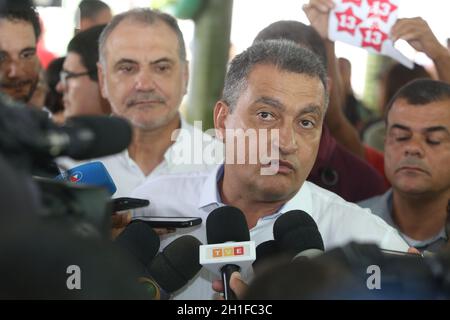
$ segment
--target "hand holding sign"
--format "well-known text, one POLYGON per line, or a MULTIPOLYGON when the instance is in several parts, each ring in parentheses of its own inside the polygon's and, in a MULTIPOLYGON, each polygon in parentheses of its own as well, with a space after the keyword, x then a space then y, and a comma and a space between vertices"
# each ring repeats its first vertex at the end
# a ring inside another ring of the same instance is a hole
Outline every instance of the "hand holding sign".
POLYGON ((388 55, 408 67, 412 68, 413 62, 407 58, 394 48, 393 42, 389 37, 390 32, 397 19, 398 5, 399 0, 311 0, 309 4, 303 8, 312 25, 322 36, 334 41, 340 41, 363 48, 373 53, 388 55), (328 17, 328 24, 323 20, 328 17))

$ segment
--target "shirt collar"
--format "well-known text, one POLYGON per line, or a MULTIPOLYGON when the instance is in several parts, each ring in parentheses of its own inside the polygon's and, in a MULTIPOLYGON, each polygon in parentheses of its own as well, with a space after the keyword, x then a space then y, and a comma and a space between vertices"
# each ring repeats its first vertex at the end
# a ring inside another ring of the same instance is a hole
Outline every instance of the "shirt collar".
POLYGON ((169 166, 173 165, 176 156, 176 152, 174 153, 175 148, 173 147, 182 143, 184 138, 180 135, 180 132, 184 132, 187 130, 192 132, 191 128, 181 115, 180 116, 180 123, 181 121, 180 128, 176 129, 181 131, 177 134, 177 135, 176 139, 172 145, 168 148, 164 154, 164 159, 168 165, 169 166))
MULTIPOLYGON (((164 160, 167 164, 169 166, 173 164, 174 155, 173 152, 174 148, 172 147, 177 144, 182 143, 182 139, 179 134, 178 134, 174 143, 168 148, 164 154, 164 160)), ((118 154, 124 158, 129 167, 133 167, 137 166, 137 165, 134 160, 130 157, 129 152, 127 147, 125 150, 118 154)), ((190 130, 190 126, 188 124, 180 114, 180 120, 181 124, 179 129, 176 130, 190 130)))
POLYGON ((221 201, 220 194, 218 184, 223 176, 224 172, 224 166, 225 165, 221 164, 211 171, 203 185, 200 195, 198 206, 199 209, 205 209, 212 206, 217 207, 225 205, 221 201))
MULTIPOLYGON (((388 224, 399 230, 398 226, 395 223, 392 217, 393 209, 393 191, 391 187, 382 197, 382 201, 381 201, 384 210, 380 210, 385 214, 382 217, 388 224)), ((413 247, 426 247, 442 239, 447 241, 447 236, 445 228, 441 228, 443 229, 435 236, 429 239, 422 241, 415 240, 407 236, 399 231, 399 233, 406 242, 410 245, 414 244, 413 247)))

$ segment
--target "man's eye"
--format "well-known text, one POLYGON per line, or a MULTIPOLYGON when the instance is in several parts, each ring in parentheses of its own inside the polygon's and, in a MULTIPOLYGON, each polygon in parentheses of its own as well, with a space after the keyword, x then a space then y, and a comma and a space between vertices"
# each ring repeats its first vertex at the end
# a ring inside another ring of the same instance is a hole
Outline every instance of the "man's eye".
POLYGON ((399 137, 395 137, 395 140, 400 142, 405 141, 406 141, 410 138, 407 136, 397 136, 399 137))
POLYGON ((259 118, 265 121, 266 121, 274 119, 273 115, 271 113, 267 112, 259 112, 258 115, 259 118))
POLYGON ((22 54, 22 58, 27 59, 29 59, 35 56, 35 52, 25 52, 22 54))
POLYGON ((157 71, 161 73, 162 73, 166 72, 170 70, 170 66, 166 65, 158 65, 156 68, 157 71))
POLYGON ((309 120, 301 120, 300 123, 301 127, 305 128, 306 129, 310 129, 314 127, 314 122, 313 122, 309 120))
POLYGON ((435 146, 440 144, 442 142, 438 140, 427 139, 427 141, 426 139, 427 144, 435 146))
POLYGON ((123 65, 119 67, 119 71, 126 73, 129 73, 133 71, 133 67, 129 65, 123 65))

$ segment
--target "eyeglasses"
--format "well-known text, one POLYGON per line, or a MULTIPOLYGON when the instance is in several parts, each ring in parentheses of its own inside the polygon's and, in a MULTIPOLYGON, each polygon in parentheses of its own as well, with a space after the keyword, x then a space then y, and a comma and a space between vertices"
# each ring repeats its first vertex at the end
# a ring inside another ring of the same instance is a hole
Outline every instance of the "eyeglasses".
POLYGON ((61 71, 59 75, 60 75, 60 80, 63 85, 67 85, 67 81, 72 78, 75 78, 87 75, 91 75, 92 73, 92 71, 83 72, 79 73, 75 73, 67 71, 61 71))

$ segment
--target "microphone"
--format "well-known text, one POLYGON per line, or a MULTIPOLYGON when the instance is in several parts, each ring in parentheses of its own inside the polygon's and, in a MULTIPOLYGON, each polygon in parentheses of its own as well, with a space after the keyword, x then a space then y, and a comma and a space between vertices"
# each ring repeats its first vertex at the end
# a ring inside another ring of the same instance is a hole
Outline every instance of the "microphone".
POLYGON ((135 220, 128 224, 122 232, 116 237, 115 242, 123 251, 127 252, 138 267, 139 267, 143 273, 147 267, 158 252, 160 245, 160 241, 159 237, 153 229, 145 223, 139 220, 135 220))
POLYGON ((193 236, 187 235, 178 238, 165 247, 163 251, 157 254, 160 244, 159 237, 149 225, 143 221, 139 220, 133 220, 115 240, 118 245, 128 252, 139 269, 142 276, 138 280, 145 288, 152 300, 168 300, 172 293, 180 289, 200 271, 201 267, 199 263, 199 247, 202 243, 193 236))
POLYGON ((77 160, 83 160, 115 154, 127 148, 131 141, 132 137, 132 130, 130 125, 127 120, 121 118, 105 116, 77 116, 69 119, 63 127, 56 126, 39 137, 37 141, 37 147, 49 153, 52 157, 63 156, 67 156, 77 160))
POLYGON ((58 175, 54 180, 61 181, 65 181, 77 184, 83 184, 103 187, 107 189, 110 195, 113 195, 117 189, 115 184, 112 178, 108 172, 105 166, 100 161, 96 161, 77 166, 58 175))
POLYGON ((265 266, 267 267, 268 264, 276 258, 279 257, 280 251, 277 241, 273 240, 269 240, 259 244, 256 248, 256 259, 252 265, 255 272, 256 273, 265 266))
POLYGON ((83 160, 100 157, 117 153, 128 147, 132 137, 132 129, 127 120, 121 118, 105 116, 79 116, 68 119, 66 125, 58 126, 50 120, 47 113, 30 108, 6 98, 1 94, 0 99, 0 151, 7 155, 15 156, 23 154, 30 155, 35 159, 48 157, 67 156, 77 160, 83 160))
POLYGON ((301 210, 292 210, 281 215, 275 222, 273 228, 274 237, 281 251, 291 254, 294 260, 302 257, 307 258, 312 258, 323 253, 324 249, 323 239, 313 218, 305 212, 301 210))
POLYGON ((225 300, 236 300, 235 293, 230 289, 229 284, 231 274, 236 271, 246 273, 251 269, 252 263, 256 259, 255 246, 255 242, 250 240, 250 236, 245 217, 242 211, 237 208, 229 206, 225 206, 213 210, 208 216, 206 223, 206 228, 208 245, 204 245, 200 247, 200 263, 206 268, 213 273, 221 276, 224 287, 224 296, 225 300))
POLYGON ((160 300, 166 300, 170 298, 172 293, 182 288, 199 272, 202 267, 199 263, 199 248, 202 244, 198 239, 190 235, 185 235, 176 239, 168 245, 153 259, 148 268, 148 272, 151 278, 145 277, 140 278, 140 282, 146 285, 148 291, 152 293, 153 299, 160 300))

